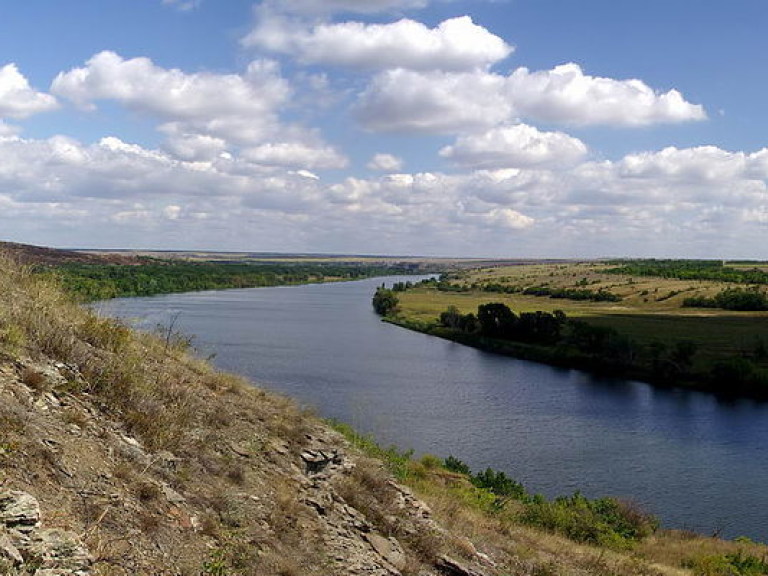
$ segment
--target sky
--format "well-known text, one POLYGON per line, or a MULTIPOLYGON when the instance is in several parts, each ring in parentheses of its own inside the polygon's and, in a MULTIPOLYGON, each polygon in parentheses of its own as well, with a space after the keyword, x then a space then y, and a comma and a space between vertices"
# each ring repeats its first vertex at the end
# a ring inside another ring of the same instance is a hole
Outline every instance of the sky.
POLYGON ((0 240, 61 247, 249 251, 519 258, 671 257, 768 259, 768 37, 760 28, 768 19, 765 0, 471 0, 27 0, 0 2, 0 240))

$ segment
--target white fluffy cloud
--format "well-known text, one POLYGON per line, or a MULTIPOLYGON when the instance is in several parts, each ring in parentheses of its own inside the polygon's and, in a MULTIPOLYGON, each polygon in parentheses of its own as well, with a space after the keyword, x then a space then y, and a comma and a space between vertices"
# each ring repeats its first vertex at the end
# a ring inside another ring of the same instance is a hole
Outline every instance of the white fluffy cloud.
POLYGON ((570 62, 545 71, 530 72, 527 68, 519 68, 509 77, 507 89, 520 116, 549 122, 578 125, 641 126, 660 123, 671 123, 706 119, 706 114, 702 106, 688 103, 676 89, 661 94, 638 79, 621 80, 585 75, 579 65, 570 62))
POLYGON ((112 100, 139 111, 180 123, 191 132, 240 141, 246 141, 263 137, 275 126, 277 109, 287 101, 291 92, 288 83, 281 77, 276 63, 265 60, 252 61, 243 75, 201 73, 189 74, 177 69, 165 69, 156 65, 148 58, 125 59, 112 52, 101 52, 90 59, 85 66, 58 75, 52 83, 52 93, 66 98, 83 108, 92 108, 97 100, 112 100))
POLYGON ((0 68, 0 118, 7 118, 22 119, 39 113, 53 110, 58 107, 56 99, 51 95, 35 91, 30 85, 28 81, 21 73, 15 64, 11 63, 0 68))
POLYGON ((307 30, 297 22, 265 11, 256 27, 243 41, 246 46, 262 48, 292 55, 304 64, 320 64, 374 69, 405 68, 420 70, 464 70, 487 67, 507 57, 514 50, 504 40, 477 25, 467 16, 449 19, 431 29, 419 22, 407 18, 388 24, 366 24, 358 22, 323 23, 307 30))
POLYGON ((286 142, 282 143, 269 143, 256 147, 243 150, 242 157, 255 163, 270 166, 277 166, 291 168, 316 169, 342 169, 348 165, 348 160, 331 147, 310 146, 299 142, 286 142))
POLYGON ((370 170, 386 172, 396 172, 402 170, 403 164, 403 159, 390 154, 382 153, 375 154, 367 164, 367 168, 370 170))
POLYGON ((452 73, 438 71, 425 73, 402 69, 395 69, 379 73, 360 97, 356 107, 356 113, 362 125, 369 130, 403 132, 452 133, 485 130, 506 121, 513 115, 513 109, 509 99, 504 96, 504 77, 480 71, 452 73))
MULTIPOLYGON (((202 233, 212 247, 241 247, 290 238, 292 250, 313 245, 324 251, 348 246, 352 237, 361 251, 379 252, 383 241, 391 251, 504 255, 513 251, 558 256, 565 246, 583 256, 622 253, 652 254, 673 239, 680 249, 716 250, 707 256, 736 251, 747 242, 761 247, 768 215, 768 148, 754 153, 733 152, 711 147, 681 149, 673 148, 628 156, 618 161, 587 162, 569 170, 552 170, 544 166, 475 171, 450 175, 437 173, 397 173, 369 179, 351 178, 327 185, 306 170, 279 169, 258 170, 248 158, 220 156, 208 161, 184 161, 158 150, 150 150, 110 136, 90 146, 64 136, 40 140, 0 136, 0 222, 34 215, 35 226, 45 230, 38 238, 59 237, 86 225, 95 231, 91 243, 115 242, 97 231, 119 232, 120 243, 141 243, 148 233, 178 243, 202 233)), ((287 152, 288 158, 305 153, 300 150, 287 152)), ((260 154, 283 154, 265 149, 260 154)))
POLYGON ((86 109, 93 108, 96 102, 103 100, 115 101, 129 108, 154 116, 161 122, 159 129, 167 138, 165 149, 183 161, 212 161, 221 156, 241 151, 246 159, 262 165, 303 168, 344 168, 347 163, 346 158, 309 131, 297 126, 285 125, 280 122, 279 112, 288 102, 292 92, 289 84, 281 75, 276 63, 269 60, 257 60, 251 63, 243 75, 200 73, 189 74, 177 69, 163 69, 146 58, 125 59, 112 52, 101 52, 89 60, 85 66, 58 75, 52 85, 53 92, 86 109))
POLYGON ((542 166, 562 167, 575 164, 587 154, 587 147, 579 140, 561 132, 542 132, 534 127, 522 124, 495 128, 481 134, 459 137, 454 145, 445 147, 440 151, 440 155, 463 167, 491 169, 542 166))
POLYGON ((689 103, 675 90, 659 94, 639 80, 616 80, 585 75, 576 64, 568 64, 546 71, 530 73, 526 68, 517 69, 508 77, 482 70, 467 72, 421 71, 398 69, 388 70, 376 75, 359 98, 357 105, 358 115, 364 127, 371 130, 388 131, 450 133, 488 129, 518 117, 568 125, 643 126, 653 124, 701 120, 707 118, 703 107, 689 103))
POLYGON ((764 163, 765 151, 751 155, 729 152, 713 146, 703 146, 694 148, 682 149, 668 147, 658 152, 651 152, 629 155, 620 162, 618 167, 623 177, 642 179, 659 178, 681 182, 688 182, 692 184, 710 182, 726 182, 752 176, 758 179, 768 178, 768 172, 764 163))

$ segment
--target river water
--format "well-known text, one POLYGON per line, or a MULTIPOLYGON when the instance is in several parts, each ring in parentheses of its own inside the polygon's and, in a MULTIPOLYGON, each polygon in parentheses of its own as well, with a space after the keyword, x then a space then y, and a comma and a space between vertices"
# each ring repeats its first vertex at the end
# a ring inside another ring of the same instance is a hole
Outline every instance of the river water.
POLYGON ((131 319, 142 329, 171 324, 194 338, 193 345, 219 367, 248 376, 265 387, 285 393, 324 416, 342 419, 384 444, 442 456, 455 455, 476 470, 491 466, 521 481, 529 490, 553 496, 579 490, 591 497, 610 495, 633 500, 660 517, 664 525, 731 537, 745 535, 768 543, 768 405, 745 401, 724 402, 704 393, 656 389, 640 382, 600 379, 581 373, 494 355, 383 323, 373 312, 369 300, 382 278, 345 283, 191 293, 110 301, 96 305, 103 313, 131 319))

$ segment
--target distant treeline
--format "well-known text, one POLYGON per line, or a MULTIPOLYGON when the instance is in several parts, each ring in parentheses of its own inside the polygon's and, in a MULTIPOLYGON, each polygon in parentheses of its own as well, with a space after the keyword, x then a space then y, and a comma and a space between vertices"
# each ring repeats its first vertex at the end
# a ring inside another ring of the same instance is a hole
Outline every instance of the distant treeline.
POLYGON ((229 263, 216 263, 152 260, 140 265, 86 264, 69 264, 43 269, 42 273, 55 275, 66 289, 85 301, 90 301, 122 297, 148 296, 159 294, 206 290, 271 286, 320 282, 332 280, 350 280, 392 274, 404 274, 412 271, 409 267, 327 263, 287 263, 283 264, 229 263))
POLYGON ((768 284, 768 272, 755 268, 736 268, 725 265, 721 261, 703 260, 652 260, 622 261, 615 261, 616 267, 604 271, 608 273, 636 276, 649 276, 676 279, 691 280, 707 280, 734 283, 751 284, 768 284))

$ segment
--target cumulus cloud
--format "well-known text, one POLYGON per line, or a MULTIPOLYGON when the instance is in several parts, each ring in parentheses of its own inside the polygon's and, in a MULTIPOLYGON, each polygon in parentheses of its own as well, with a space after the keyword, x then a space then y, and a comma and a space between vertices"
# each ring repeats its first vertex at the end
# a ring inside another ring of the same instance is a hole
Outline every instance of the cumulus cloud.
POLYGON ((535 223, 534 219, 509 208, 496 208, 483 215, 483 219, 489 224, 515 230, 530 228, 535 223))
POLYGON ((331 147, 310 146, 299 142, 285 142, 283 143, 269 143, 244 150, 242 154, 243 158, 258 164, 291 168, 316 169, 344 169, 348 164, 348 159, 331 147))
POLYGON ((374 69, 401 68, 420 70, 464 70, 487 67, 507 57, 514 50, 504 40, 475 24, 469 16, 448 19, 431 29, 419 22, 407 18, 388 24, 367 24, 359 22, 323 23, 307 30, 297 22, 265 11, 256 27, 243 41, 244 45, 292 55, 304 64, 320 64, 374 69))
POLYGON ((11 63, 0 68, 0 117, 19 119, 23 119, 38 113, 50 111, 57 108, 58 104, 55 98, 49 94, 38 92, 31 87, 28 81, 21 73, 15 64, 11 63))
POLYGON ((622 80, 585 75, 579 65, 570 62, 545 71, 530 72, 527 68, 517 68, 509 78, 507 88, 517 110, 521 116, 549 122, 578 125, 641 126, 660 123, 672 123, 706 119, 706 114, 702 106, 688 103, 676 89, 661 94, 638 79, 622 80))
POLYGON ((375 154, 367 164, 367 168, 370 170, 386 172, 396 172, 402 170, 403 164, 403 159, 393 155, 384 153, 378 153, 380 154, 375 154))
POLYGON ((437 71, 423 73, 404 69, 393 69, 378 74, 360 96, 356 106, 356 114, 363 127, 369 130, 388 132, 456 133, 488 129, 509 119, 513 112, 511 102, 504 95, 504 77, 480 71, 453 73, 437 71))
POLYGON ((18 134, 20 130, 17 126, 11 125, 6 123, 0 118, 0 137, 4 137, 11 136, 18 134))
POLYGON ((712 146, 702 146, 684 149, 669 147, 657 152, 646 152, 627 156, 616 166, 622 176, 629 178, 646 179, 658 178, 662 179, 688 182, 694 184, 705 182, 724 182, 750 176, 765 179, 768 175, 764 170, 764 152, 749 156, 741 152, 734 153, 712 146))
POLYGON ((258 60, 251 63, 243 75, 202 73, 189 74, 177 69, 167 69, 157 66, 148 58, 124 59, 113 52, 106 51, 93 56, 83 67, 60 73, 52 83, 52 92, 86 109, 94 107, 98 100, 113 100, 133 109, 183 124, 180 130, 239 141, 247 141, 263 137, 275 126, 277 109, 287 101, 291 93, 289 83, 282 78, 277 63, 266 60, 258 60))
POLYGON ((224 139, 201 134, 177 132, 174 126, 166 126, 165 130, 169 137, 165 144, 166 149, 179 158, 183 160, 194 161, 209 161, 214 159, 226 152, 227 143, 224 139))
POLYGON ((243 74, 186 73, 180 70, 160 68, 147 58, 125 59, 112 52, 101 52, 90 59, 85 66, 58 74, 52 85, 53 92, 86 109, 92 108, 101 100, 115 101, 131 109, 154 116, 160 123, 159 129, 167 138, 163 148, 180 160, 192 162, 212 162, 219 158, 241 154, 245 160, 264 166, 318 169, 343 168, 348 164, 344 156, 326 144, 314 133, 301 127, 282 123, 279 113, 288 102, 292 92, 290 85, 281 75, 277 64, 269 59, 251 62, 243 74))
POLYGON ((522 124, 504 126, 492 129, 484 133, 459 137, 454 145, 445 147, 440 151, 440 155, 463 167, 492 169, 541 166, 561 167, 575 164, 587 154, 587 146, 579 140, 561 132, 542 132, 534 127, 522 124))
MULTIPOLYGON (((299 149, 266 148, 252 152, 255 158, 217 155, 208 160, 182 161, 176 156, 109 136, 90 145, 62 136, 39 140, 7 136, 0 138, 0 223, 33 215, 41 239, 61 237, 71 224, 73 237, 78 225, 97 230, 91 242, 142 243, 148 235, 184 246, 199 233, 213 247, 243 247, 268 242, 300 242, 290 249, 342 250, 352 242, 363 251, 389 250, 416 253, 532 254, 556 256, 566 253, 582 255, 647 254, 674 239, 675 246, 701 250, 738 251, 746 244, 761 247, 768 215, 768 149, 751 153, 708 147, 672 148, 630 155, 618 161, 588 161, 564 171, 545 164, 450 174, 435 172, 398 173, 326 183, 306 168, 296 168, 295 156, 310 165, 313 153, 299 149), (259 155, 267 156, 268 170, 258 168, 259 155), (282 169, 276 166, 283 154, 289 158, 282 169), (102 228, 113 236, 99 235, 102 228)), ((510 126, 486 137, 458 139, 453 149, 483 154, 508 143, 510 126)))
POLYGON ((616 80, 585 75, 576 64, 567 64, 550 70, 530 73, 526 68, 519 68, 507 77, 483 69, 468 72, 422 71, 401 69, 387 70, 376 75, 359 97, 357 104, 358 117, 365 129, 381 131, 451 133, 486 130, 517 118, 522 118, 566 125, 606 125, 620 127, 630 127, 706 119, 703 106, 688 103, 677 90, 659 94, 639 80, 616 80))

